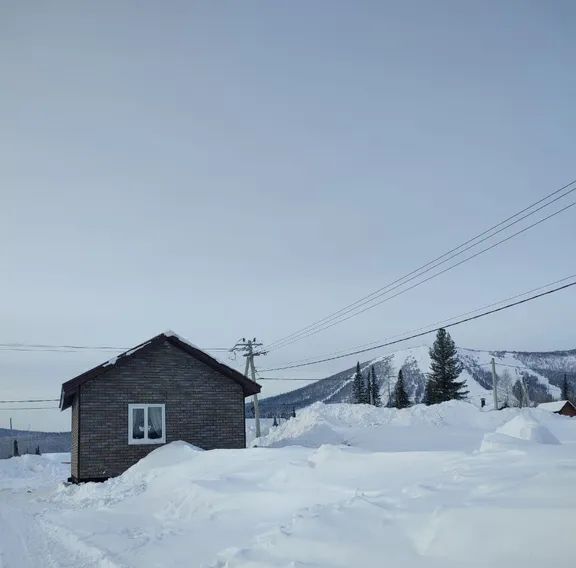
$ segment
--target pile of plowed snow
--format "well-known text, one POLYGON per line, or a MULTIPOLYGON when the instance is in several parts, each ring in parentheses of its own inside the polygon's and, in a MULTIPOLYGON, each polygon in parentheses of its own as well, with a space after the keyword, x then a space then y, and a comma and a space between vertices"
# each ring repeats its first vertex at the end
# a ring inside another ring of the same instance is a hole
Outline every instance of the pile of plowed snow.
POLYGON ((533 417, 525 415, 519 415, 512 419, 496 430, 497 433, 532 442, 546 444, 559 444, 558 439, 551 433, 549 429, 544 426, 533 417))
POLYGON ((46 454, 41 456, 35 455, 26 455, 0 460, 0 490, 5 489, 14 489, 36 487, 43 485, 48 485, 55 482, 64 481, 70 474, 70 455, 65 453, 46 454))
POLYGON ((479 448, 485 433, 492 432, 524 413, 530 413, 531 420, 553 425, 562 422, 563 418, 545 411, 536 409, 505 409, 497 412, 479 409, 472 404, 462 401, 452 401, 433 406, 417 405, 406 409, 378 408, 367 405, 316 403, 300 411, 297 416, 270 430, 268 434, 254 441, 252 445, 262 447, 283 447, 293 445, 308 447, 318 447, 323 444, 340 444, 378 451, 388 451, 475 450, 479 448))
MULTIPOLYGON (((524 414, 519 415, 513 418, 500 427, 494 432, 485 435, 481 446, 481 451, 508 449, 515 447, 520 448, 526 444, 535 444, 554 445, 561 444, 559 440, 551 431, 548 427, 543 424, 527 409, 524 414)), ((550 416, 542 415, 541 418, 550 419, 550 416)))

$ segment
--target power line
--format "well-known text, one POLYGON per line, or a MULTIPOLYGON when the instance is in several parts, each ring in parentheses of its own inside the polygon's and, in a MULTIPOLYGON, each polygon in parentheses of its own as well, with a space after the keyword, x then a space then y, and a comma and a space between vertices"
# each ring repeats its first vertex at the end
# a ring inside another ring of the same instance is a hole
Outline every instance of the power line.
MULTIPOLYGON (((269 348, 288 339, 302 331, 308 330, 320 323, 330 319, 366 300, 375 296, 384 290, 395 284, 420 271, 424 268, 449 255, 472 242, 489 233, 511 220, 574 184, 576 180, 573 181, 541 199, 476 236, 463 243, 417 269, 349 305, 326 317, 310 325, 279 340, 271 342, 268 346, 269 348)), ((546 207, 576 190, 576 187, 572 189, 524 217, 505 227, 471 246, 475 246, 487 239, 492 237, 496 234, 529 216, 546 207)), ((465 251, 461 251, 459 254, 465 251)))
POLYGON ((109 350, 118 351, 130 349, 130 348, 103 345, 99 346, 75 345, 60 345, 38 344, 31 344, 16 342, 12 343, 0 343, 0 347, 5 348, 20 348, 59 349, 82 350, 109 350))
MULTIPOLYGON (((396 280, 343 308, 289 335, 268 344, 267 349, 272 350, 278 348, 284 344, 288 344, 302 336, 307 337, 310 332, 320 328, 326 329, 325 324, 357 309, 362 306, 372 302, 379 297, 430 271, 489 239, 508 228, 534 214, 576 190, 575 187, 522 217, 507 225, 505 224, 526 212, 576 183, 576 179, 573 181, 497 224, 449 251, 396 280)), ((551 217, 546 217, 543 221, 551 217)), ((565 210, 561 209, 558 213, 565 210)))
MULTIPOLYGON (((267 372, 307 366, 326 362, 378 349, 403 342, 435 332, 443 327, 441 327, 415 334, 404 338, 363 349, 350 352, 340 355, 305 363, 274 368, 261 370, 267 372)), ((474 316, 469 317, 447 325, 442 328, 449 328, 493 314, 539 298, 568 288, 576 285, 576 281, 556 288, 504 306, 490 310, 474 316)))
POLYGON ((574 206, 576 202, 573 202, 568 205, 514 233, 460 261, 402 290, 362 309, 315 330, 312 330, 308 333, 276 347, 278 349, 316 334, 329 328, 344 322, 409 291, 461 265, 483 254, 540 224, 574 206))
MULTIPOLYGON (((327 381, 331 380, 338 381, 349 380, 344 377, 333 377, 315 378, 303 378, 271 377, 258 377, 257 381, 271 380, 274 381, 303 381, 312 382, 327 381)), ((520 369, 528 372, 530 371, 539 373, 539 371, 546 371, 546 369, 531 368, 526 366, 513 365, 496 362, 494 365, 520 369)), ((558 372, 570 375, 576 374, 575 373, 559 370, 558 372)), ((393 378, 398 375, 386 375, 379 378, 393 378)), ((483 366, 492 365, 489 361, 488 363, 479 363, 478 366, 483 366)))
MULTIPOLYGON (((337 381, 348 380, 348 379, 341 377, 333 377, 315 378, 301 378, 292 377, 294 378, 280 377, 258 377, 258 381, 268 380, 279 381, 302 381, 313 382, 333 380, 337 381)), ((550 369, 544 369, 532 368, 525 365, 513 365, 497 362, 495 362, 495 365, 504 367, 520 369, 528 372, 530 371, 538 373, 542 371, 552 370, 550 369)), ((559 370, 555 371, 568 375, 574 375, 575 373, 569 371, 559 370)), ((476 366, 487 366, 491 365, 491 361, 486 363, 477 363, 476 366)), ((380 378, 393 378, 397 375, 386 375, 380 378)))
POLYGON ((0 411, 10 411, 29 410, 38 410, 59 409, 59 407, 57 406, 51 406, 47 407, 22 407, 0 408, 0 411))
MULTIPOLYGON (((105 346, 91 346, 69 345, 26 344, 21 343, 0 343, 0 351, 16 351, 39 352, 55 352, 59 353, 70 352, 97 351, 107 351, 122 352, 132 348, 105 346)), ((204 351, 224 351, 228 352, 230 348, 222 347, 211 347, 209 348, 199 348, 204 351)))
POLYGON ((29 403, 50 402, 59 402, 59 399, 29 399, 25 400, 0 400, 0 404, 9 403, 29 403))
MULTIPOLYGON (((496 302, 493 302, 443 320, 437 320, 424 326, 399 333, 388 337, 383 340, 381 339, 359 345, 346 349, 342 349, 335 352, 331 352, 321 356, 327 357, 344 353, 352 349, 359 349, 371 346, 381 342, 391 340, 403 336, 408 333, 414 333, 425 330, 433 326, 449 323, 454 320, 462 318, 472 314, 516 299, 551 287, 571 279, 576 278, 576 273, 568 276, 526 291, 503 299, 496 302)), ((286 364, 290 365, 294 363, 306 362, 318 358, 316 357, 308 357, 308 358, 292 361, 286 364)))
MULTIPOLYGON (((349 378, 337 377, 312 378, 285 378, 263 377, 258 377, 257 381, 267 380, 282 381, 323 381, 334 380, 336 381, 349 380, 349 378)), ((379 378, 388 378, 395 377, 398 375, 386 375, 379 378)))
POLYGON ((329 377, 320 379, 318 378, 287 378, 281 377, 283 378, 269 377, 257 377, 257 381, 269 380, 278 381, 308 381, 331 380, 342 380, 341 378, 329 377))
MULTIPOLYGON (((535 372, 540 374, 540 371, 552 371, 569 375, 575 374, 568 371, 561 370, 547 369, 540 369, 536 367, 532 368, 525 365, 524 366, 507 364, 503 363, 495 362, 495 365, 500 366, 519 369, 529 372, 530 371, 535 372)), ((482 363, 477 366, 484 366, 491 365, 491 363, 482 363)))

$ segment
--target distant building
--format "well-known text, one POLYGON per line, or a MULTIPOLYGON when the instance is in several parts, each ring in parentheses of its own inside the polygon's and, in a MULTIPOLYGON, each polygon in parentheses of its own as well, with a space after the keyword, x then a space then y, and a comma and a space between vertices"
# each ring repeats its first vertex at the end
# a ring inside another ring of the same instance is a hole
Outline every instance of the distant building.
POLYGON ((557 401, 539 404, 538 407, 545 410, 565 416, 576 417, 576 406, 569 401, 565 400, 557 401))
POLYGON ((71 482, 100 481, 120 474, 160 445, 181 439, 204 449, 227 448, 242 448, 246 446, 244 399, 260 391, 259 385, 171 332, 161 334, 98 366, 62 384, 60 410, 72 408, 71 482))

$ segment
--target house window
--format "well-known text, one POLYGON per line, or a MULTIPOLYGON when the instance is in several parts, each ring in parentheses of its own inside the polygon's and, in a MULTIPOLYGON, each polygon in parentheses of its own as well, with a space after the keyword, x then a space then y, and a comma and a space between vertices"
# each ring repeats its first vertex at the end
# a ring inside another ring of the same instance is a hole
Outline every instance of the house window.
POLYGON ((165 427, 165 404, 129 404, 128 413, 128 444, 162 444, 166 442, 165 427))

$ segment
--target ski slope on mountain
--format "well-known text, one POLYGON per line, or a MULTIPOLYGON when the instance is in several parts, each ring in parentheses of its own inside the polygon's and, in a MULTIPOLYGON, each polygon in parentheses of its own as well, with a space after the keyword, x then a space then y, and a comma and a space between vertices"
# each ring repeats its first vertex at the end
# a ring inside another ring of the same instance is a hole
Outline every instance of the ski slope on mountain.
MULTIPOLYGON (((543 402, 559 398, 564 372, 576 377, 576 350, 551 352, 484 351, 458 347, 458 354, 463 366, 462 379, 466 380, 470 401, 479 406, 482 398, 491 404, 492 394, 491 360, 494 356, 499 383, 499 405, 514 404, 521 395, 520 384, 524 384, 529 398, 532 402, 543 402)), ((402 369, 408 394, 413 402, 421 402, 430 366, 429 345, 421 346, 396 351, 361 363, 361 369, 366 374, 374 366, 383 402, 388 401, 388 396, 393 390, 399 370, 402 369)), ((266 398, 260 402, 261 415, 269 417, 289 415, 293 409, 303 408, 315 402, 335 403, 352 401, 352 379, 355 371, 353 367, 301 388, 279 395, 266 398)))
POLYGON ((342 404, 311 406, 258 440, 252 449, 203 451, 180 441, 158 448, 121 476, 101 484, 67 485, 62 482, 69 475, 68 455, 28 456, 0 461, 0 564, 1 568, 74 567, 103 567, 284 568, 290 566, 337 568, 360 566, 401 565, 407 568, 486 568, 560 566, 571 556, 576 508, 576 420, 538 409, 483 411, 468 403, 453 402, 433 407, 420 406, 401 410, 342 404))

